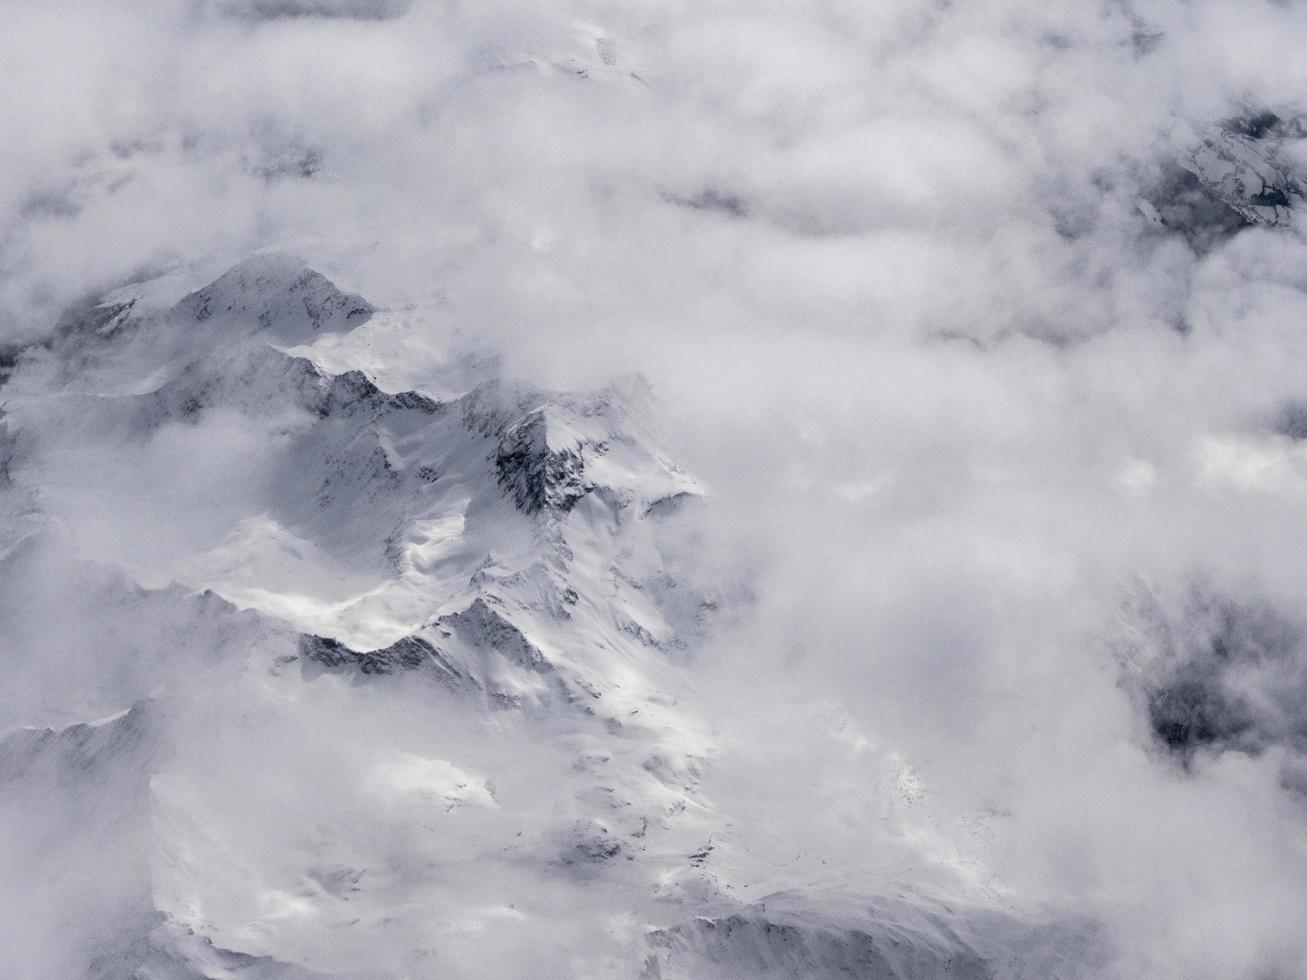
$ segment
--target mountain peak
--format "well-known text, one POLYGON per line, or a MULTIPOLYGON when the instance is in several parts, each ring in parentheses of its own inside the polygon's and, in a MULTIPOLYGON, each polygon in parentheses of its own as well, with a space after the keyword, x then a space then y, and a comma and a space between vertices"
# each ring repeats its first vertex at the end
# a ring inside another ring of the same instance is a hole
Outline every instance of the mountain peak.
POLYGON ((340 290, 332 281, 297 258, 283 253, 267 253, 246 259, 209 284, 183 298, 173 309, 176 314, 209 326, 221 326, 247 333, 261 332, 284 343, 306 342, 324 333, 349 331, 367 321, 373 314, 373 307, 359 295, 340 290))

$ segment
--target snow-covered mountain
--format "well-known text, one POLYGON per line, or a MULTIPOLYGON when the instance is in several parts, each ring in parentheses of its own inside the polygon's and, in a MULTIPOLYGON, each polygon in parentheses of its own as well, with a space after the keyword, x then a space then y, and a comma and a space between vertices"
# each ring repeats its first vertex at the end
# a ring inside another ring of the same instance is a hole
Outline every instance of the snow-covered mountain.
MULTIPOLYGON (((359 329, 375 308, 283 254, 257 255, 195 289, 184 270, 131 283, 68 312, 56 337, 22 351, 4 387, 3 623, 9 641, 28 650, 0 745, 4 839, 40 841, 41 862, 19 861, 18 880, 60 866, 32 943, 60 950, 61 975, 133 978, 555 976, 729 977, 792 976, 1068 976, 1093 960, 1093 930, 999 898, 959 866, 870 888, 852 861, 839 869, 739 810, 714 761, 731 750, 730 720, 694 668, 704 639, 747 606, 748 582, 707 576, 696 523, 709 495, 659 449, 657 399, 639 376, 584 394, 545 391, 497 377, 443 375, 440 390, 383 391, 359 369, 333 373, 314 360, 315 343, 359 329), (115 855, 89 882, 75 871, 94 851, 115 855)), ((897 757, 874 749, 869 758, 905 856, 922 848, 932 831, 912 810, 922 791, 897 757)))
POLYGON ((1296 149, 1307 132, 1307 122, 1299 115, 1280 116, 1269 110, 1234 119, 1210 130, 1184 152, 1147 199, 1140 202, 1140 210, 1151 224, 1183 233, 1196 248, 1205 249, 1244 226, 1288 226, 1304 199, 1304 187, 1296 149))

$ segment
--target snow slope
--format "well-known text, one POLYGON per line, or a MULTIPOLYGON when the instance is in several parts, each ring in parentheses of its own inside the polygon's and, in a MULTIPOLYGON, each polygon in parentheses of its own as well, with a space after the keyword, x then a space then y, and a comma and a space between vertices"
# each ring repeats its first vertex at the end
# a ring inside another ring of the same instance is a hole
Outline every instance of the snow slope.
MULTIPOLYGON (((383 391, 359 370, 332 371, 313 360, 314 342, 366 323, 373 306, 285 255, 257 255, 197 289, 180 273, 132 284, 70 312, 57 338, 24 351, 4 389, 5 454, 4 634, 27 654, 18 678, 31 716, 10 718, 0 746, 4 840, 26 839, 51 811, 68 815, 42 827, 44 858, 73 868, 88 847, 120 855, 87 892, 75 880, 48 890, 36 944, 62 943, 67 977, 419 977, 1070 976, 1093 961, 1094 934, 1083 925, 999 896, 973 862, 943 848, 911 769, 898 756, 799 708, 776 723, 818 732, 813 756, 864 772, 866 800, 823 800, 820 780, 775 795, 764 774, 735 769, 728 701, 702 685, 695 668, 700 645, 748 591, 703 577, 694 526, 707 491, 658 448, 656 399, 638 376, 580 394, 540 391, 505 379, 443 377, 440 391, 383 391), (94 637, 57 625, 71 601, 69 624, 101 623, 94 637), (885 867, 929 866, 916 882, 885 867)), ((0 952, 13 976, 39 961, 36 948, 0 952)), ((45 865, 22 861, 16 874, 36 876, 45 865)))

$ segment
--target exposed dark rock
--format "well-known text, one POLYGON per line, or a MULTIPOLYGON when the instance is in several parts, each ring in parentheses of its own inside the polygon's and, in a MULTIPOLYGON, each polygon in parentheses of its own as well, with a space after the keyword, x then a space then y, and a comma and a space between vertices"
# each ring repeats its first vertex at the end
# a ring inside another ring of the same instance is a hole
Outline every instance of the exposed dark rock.
POLYGON ((621 842, 611 835, 607 827, 594 820, 582 820, 574 824, 567 833, 566 842, 560 856, 563 865, 600 865, 612 860, 621 854, 623 849, 621 842))
POLYGON ((440 675, 459 680, 463 675, 430 643, 418 636, 407 636, 385 648, 366 651, 355 650, 333 638, 304 633, 299 640, 299 654, 306 659, 330 668, 353 667, 365 674, 392 674, 402 670, 413 670, 426 666, 434 668, 440 675))
POLYGON ((625 509, 641 495, 638 489, 625 485, 599 485, 591 474, 595 461, 620 447, 639 453, 662 470, 670 484, 693 485, 654 447, 652 434, 642 420, 648 416, 652 395, 647 381, 634 374, 598 392, 579 397, 546 392, 494 382, 480 385, 461 400, 463 423, 469 430, 495 441, 493 456, 500 486, 525 515, 566 516, 581 499, 594 493, 615 511, 625 509))
POLYGON ((544 410, 537 410, 507 427, 499 441, 495 459, 500 485, 510 492, 518 508, 529 515, 545 510, 567 513, 582 496, 594 488, 584 478, 584 462, 579 448, 550 449, 547 418, 544 410))
POLYGON ((441 618, 440 624, 454 630, 464 642, 473 647, 493 650, 518 666, 540 672, 552 671, 552 666, 542 652, 514 625, 492 608, 484 597, 477 597, 468 608, 458 613, 441 618))
POLYGON ((415 392, 384 393, 359 370, 336 375, 324 371, 307 358, 292 356, 270 346, 259 345, 228 358, 210 356, 190 364, 172 380, 147 397, 154 405, 153 414, 160 419, 174 416, 191 417, 218 403, 227 408, 240 407, 253 411, 280 410, 289 402, 322 419, 362 414, 375 415, 395 411, 415 411, 434 416, 441 411, 442 404, 415 392))

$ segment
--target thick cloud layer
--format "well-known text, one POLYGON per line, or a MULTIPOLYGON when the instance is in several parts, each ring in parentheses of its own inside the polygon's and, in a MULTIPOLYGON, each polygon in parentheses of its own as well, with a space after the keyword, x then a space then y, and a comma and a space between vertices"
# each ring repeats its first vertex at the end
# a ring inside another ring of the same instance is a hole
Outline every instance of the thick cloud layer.
MULTIPOLYGON (((291 249, 387 314, 313 347, 322 364, 365 370, 388 392, 415 387, 443 396, 448 364, 495 364, 539 384, 588 387, 638 369, 664 399, 668 448, 711 489, 696 573, 752 598, 695 664, 723 746, 706 784, 773 836, 765 859, 782 866, 796 843, 861 882, 892 879, 908 859, 870 787, 892 756, 933 830, 911 853, 969 869, 996 900, 1043 902, 1098 922, 1105 976, 1305 977, 1307 725, 1302 557, 1306 541, 1307 245, 1293 223, 1256 224, 1193 174, 1195 151, 1230 130, 1270 155, 1256 119, 1307 109, 1306 7, 1273 2, 693 3, 382 3, 57 0, 0 6, 0 34, 9 39, 0 104, 0 339, 7 349, 54 335, 62 312, 88 294, 160 272, 179 276, 175 300, 257 249, 291 249)), ((218 416, 132 441, 106 427, 88 444, 72 433, 41 460, 82 556, 167 569, 178 553, 220 540, 273 464, 282 421, 218 416), (207 490, 223 502, 192 523, 171 519, 207 490), (127 461, 96 483, 97 453, 127 461)), ((132 652, 106 694, 60 703, 56 657, 86 691, 97 649, 80 626, 104 622, 105 646, 124 647, 128 624, 103 613, 122 584, 42 543, 12 557, 3 597, 6 724, 64 725, 130 706, 179 669, 154 646, 132 652)), ((1273 133, 1276 174, 1307 166, 1307 139, 1290 125, 1273 133)), ((287 754, 326 767, 310 748, 324 707, 301 705, 287 754)), ((25 932, 26 965, 52 943, 45 924, 25 932)), ((160 610, 161 636, 193 628, 160 610)), ((40 889, 36 864, 23 863, 22 888, 40 889)), ((288 789, 278 802, 292 816, 305 804, 288 789)), ((204 791, 220 796, 223 773, 213 766, 204 791)), ((111 776, 137 792, 136 768, 111 776)))

